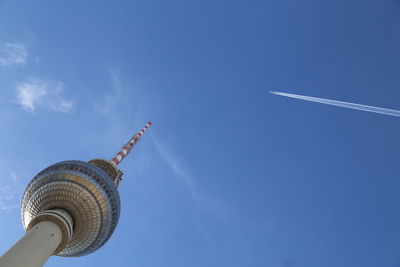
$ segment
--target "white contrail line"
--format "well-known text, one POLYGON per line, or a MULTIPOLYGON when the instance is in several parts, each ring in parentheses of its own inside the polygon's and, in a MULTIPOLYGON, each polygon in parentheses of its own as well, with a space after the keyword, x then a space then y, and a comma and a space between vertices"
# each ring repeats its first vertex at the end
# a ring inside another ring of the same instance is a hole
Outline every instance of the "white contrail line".
POLYGON ((398 110, 389 109, 371 106, 353 103, 346 102, 327 99, 313 97, 293 94, 273 91, 269 91, 269 93, 303 100, 320 103, 330 105, 353 109, 370 112, 376 113, 393 116, 400 117, 400 111, 398 110))

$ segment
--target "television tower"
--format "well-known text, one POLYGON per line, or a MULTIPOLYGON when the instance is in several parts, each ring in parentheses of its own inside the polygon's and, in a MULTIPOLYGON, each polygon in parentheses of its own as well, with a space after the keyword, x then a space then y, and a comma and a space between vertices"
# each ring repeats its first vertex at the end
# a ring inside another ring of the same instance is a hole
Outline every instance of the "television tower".
POLYGON ((65 161, 53 164, 40 172, 30 181, 23 195, 21 211, 22 222, 26 232, 24 236, 0 258, 0 267, 41 267, 52 254, 64 257, 77 257, 89 254, 97 250, 107 242, 116 228, 120 214, 120 198, 117 188, 121 182, 123 173, 116 167, 131 150, 152 123, 148 122, 143 129, 131 138, 111 160, 99 159, 93 159, 88 162, 75 160, 65 161))

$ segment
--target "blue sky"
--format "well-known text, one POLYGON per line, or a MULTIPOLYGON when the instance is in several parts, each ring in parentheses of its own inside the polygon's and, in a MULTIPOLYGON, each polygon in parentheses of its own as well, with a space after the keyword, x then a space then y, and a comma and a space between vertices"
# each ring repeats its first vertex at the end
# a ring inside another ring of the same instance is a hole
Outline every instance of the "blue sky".
POLYGON ((389 108, 400 109, 400 75, 400 2, 396 0, 339 0, 335 1, 287 0, 241 1, 237 0, 169 1, 18 1, 2 0, 0 6, 0 202, 0 254, 6 251, 24 232, 20 219, 19 204, 25 186, 35 174, 52 163, 69 159, 111 158, 120 147, 150 119, 154 124, 128 157, 119 165, 125 174, 120 190, 123 208, 118 228, 110 240, 101 250, 81 258, 52 257, 46 266, 180 266, 357 267, 400 267, 400 231, 400 166, 398 162, 400 123, 398 118, 322 105, 271 95, 266 92, 273 90, 333 99, 389 108))

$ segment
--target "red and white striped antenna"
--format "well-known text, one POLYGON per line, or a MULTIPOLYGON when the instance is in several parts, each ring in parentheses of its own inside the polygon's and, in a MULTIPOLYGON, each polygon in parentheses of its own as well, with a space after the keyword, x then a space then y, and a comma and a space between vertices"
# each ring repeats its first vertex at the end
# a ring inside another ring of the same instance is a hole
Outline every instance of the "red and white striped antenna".
POLYGON ((139 141, 141 137, 144 133, 152 124, 152 122, 148 122, 138 133, 131 138, 127 144, 122 147, 122 148, 115 156, 111 161, 116 165, 118 165, 131 150, 134 145, 139 141))

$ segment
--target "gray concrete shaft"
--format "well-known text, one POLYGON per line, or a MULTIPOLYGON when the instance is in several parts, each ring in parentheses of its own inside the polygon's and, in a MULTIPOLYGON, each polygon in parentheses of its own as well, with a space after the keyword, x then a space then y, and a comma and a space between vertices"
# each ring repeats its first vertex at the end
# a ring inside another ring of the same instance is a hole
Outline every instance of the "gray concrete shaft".
POLYGON ((60 228, 55 223, 48 221, 42 221, 34 226, 11 248, 0 258, 0 267, 41 267, 54 252, 61 242, 62 240, 62 233, 60 228))

